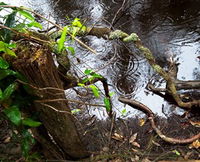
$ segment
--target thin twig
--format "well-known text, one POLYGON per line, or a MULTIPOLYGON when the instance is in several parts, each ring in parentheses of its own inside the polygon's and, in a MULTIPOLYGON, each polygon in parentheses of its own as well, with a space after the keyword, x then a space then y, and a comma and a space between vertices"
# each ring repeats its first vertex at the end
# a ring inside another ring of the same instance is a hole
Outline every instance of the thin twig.
POLYGON ((73 102, 85 105, 93 106, 104 107, 105 107, 105 105, 97 104, 93 104, 82 102, 77 100, 67 99, 69 98, 65 99, 60 98, 58 99, 49 99, 39 100, 35 100, 35 102, 40 103, 51 102, 64 101, 68 102, 66 101, 71 102, 73 102))
POLYGON ((190 143, 200 138, 200 133, 198 133, 198 134, 186 139, 180 139, 168 137, 161 132, 160 129, 158 129, 155 123, 154 119, 155 117, 154 118, 154 113, 145 105, 135 100, 128 99, 123 97, 119 97, 119 101, 123 103, 127 104, 132 107, 137 109, 145 113, 149 118, 148 118, 154 131, 157 133, 160 138, 167 142, 174 144, 185 144, 190 143))
MULTIPOLYGON (((33 10, 27 8, 21 7, 10 5, 0 5, 0 7, 9 8, 15 8, 28 11, 34 14, 39 17, 40 17, 51 24, 57 27, 58 29, 63 30, 63 28, 57 24, 51 21, 40 14, 34 11, 31 11, 33 10)), ((72 38, 72 39, 76 40, 79 44, 83 46, 87 49, 93 53, 97 54, 96 53, 96 51, 88 46, 84 43, 78 39, 73 35, 69 32, 67 30, 67 34, 69 34, 72 38)))

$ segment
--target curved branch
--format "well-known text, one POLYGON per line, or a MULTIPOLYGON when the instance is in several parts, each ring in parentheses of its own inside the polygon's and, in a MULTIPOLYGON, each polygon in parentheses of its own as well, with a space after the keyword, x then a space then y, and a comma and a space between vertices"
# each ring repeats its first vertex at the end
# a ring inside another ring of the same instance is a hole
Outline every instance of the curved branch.
POLYGON ((118 100, 123 103, 127 104, 132 107, 145 113, 149 118, 148 118, 151 124, 151 126, 156 133, 157 133, 160 138, 167 142, 174 144, 185 144, 190 143, 200 138, 200 133, 198 133, 198 134, 186 139, 180 139, 168 137, 161 132, 160 129, 158 129, 155 123, 154 119, 155 117, 154 118, 154 113, 145 105, 137 101, 128 99, 123 97, 119 97, 119 99, 118 100))

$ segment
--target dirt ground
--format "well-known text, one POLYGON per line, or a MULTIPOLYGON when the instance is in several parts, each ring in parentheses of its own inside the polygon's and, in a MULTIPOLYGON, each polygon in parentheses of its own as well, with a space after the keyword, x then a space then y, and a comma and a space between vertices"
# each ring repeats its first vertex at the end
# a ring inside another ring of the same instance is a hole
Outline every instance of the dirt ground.
MULTIPOLYGON (((178 144, 170 144, 164 141, 158 137, 152 129, 148 121, 145 122, 145 118, 130 118, 126 120, 119 118, 114 122, 108 119, 103 121, 98 119, 94 116, 88 117, 81 121, 77 121, 79 131, 83 136, 83 141, 87 147, 91 155, 90 159, 86 159, 83 161, 103 161, 116 162, 131 161, 135 162, 139 161, 146 162, 152 161, 173 160, 178 160, 187 161, 193 159, 200 160, 200 151, 198 147, 194 148, 191 144, 186 144, 182 145, 178 144)), ((183 138, 187 138, 196 134, 200 131, 199 125, 195 126, 194 123, 200 120, 199 115, 193 114, 186 118, 182 116, 174 115, 167 118, 162 118, 158 116, 156 120, 157 124, 164 134, 170 137, 182 139, 183 138)), ((0 125, 1 129, 0 134, 0 161, 24 161, 24 160, 20 146, 20 137, 18 133, 4 117, 5 116, 1 115, 0 120, 0 125)), ((30 157, 29 161, 46 161, 40 151, 40 147, 37 143, 31 151, 32 157, 30 157)))

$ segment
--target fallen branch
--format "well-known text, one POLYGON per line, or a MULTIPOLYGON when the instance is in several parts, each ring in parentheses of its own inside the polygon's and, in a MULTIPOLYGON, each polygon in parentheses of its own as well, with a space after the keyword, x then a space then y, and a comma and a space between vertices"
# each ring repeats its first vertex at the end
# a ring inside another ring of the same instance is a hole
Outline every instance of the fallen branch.
POLYGON ((153 112, 145 105, 135 100, 131 100, 123 97, 119 97, 119 99, 118 100, 123 103, 127 104, 132 107, 143 112, 147 115, 149 120, 151 124, 151 126, 156 133, 157 133, 160 138, 167 142, 174 144, 184 144, 191 143, 196 140, 200 138, 200 133, 198 133, 198 134, 186 139, 180 139, 168 137, 161 132, 160 129, 158 129, 156 125, 154 120, 155 116, 153 112))

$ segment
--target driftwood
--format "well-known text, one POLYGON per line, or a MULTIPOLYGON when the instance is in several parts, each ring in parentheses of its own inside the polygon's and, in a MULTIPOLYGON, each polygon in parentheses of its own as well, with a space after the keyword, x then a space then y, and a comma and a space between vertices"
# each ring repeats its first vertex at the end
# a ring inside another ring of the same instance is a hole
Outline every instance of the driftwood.
MULTIPOLYGON (((65 96, 63 88, 63 84, 60 79, 58 73, 57 69, 54 63, 52 56, 52 52, 48 46, 43 45, 34 44, 29 41, 21 42, 23 43, 18 44, 18 47, 15 51, 18 57, 18 58, 12 61, 12 64, 14 68, 25 76, 27 77, 28 83, 38 88, 32 89, 33 95, 37 96, 37 100, 49 100, 59 98, 65 99, 65 96)), ((41 133, 41 131, 35 133, 37 138, 42 143, 45 148, 58 149, 50 152, 54 152, 56 157, 64 159, 69 158, 74 159, 86 157, 88 154, 85 150, 78 133, 75 125, 73 117, 70 112, 70 109, 66 100, 62 101, 58 101, 42 104, 42 102, 34 102, 35 111, 39 113, 39 118, 42 122, 47 132, 43 134, 50 135, 49 138, 54 145, 56 144, 57 147, 47 146, 47 140, 41 140, 44 139, 48 139, 45 137, 38 137, 41 133), (61 113, 58 111, 64 111, 68 113, 61 113), (58 156, 57 154, 62 153, 58 156)))

